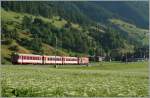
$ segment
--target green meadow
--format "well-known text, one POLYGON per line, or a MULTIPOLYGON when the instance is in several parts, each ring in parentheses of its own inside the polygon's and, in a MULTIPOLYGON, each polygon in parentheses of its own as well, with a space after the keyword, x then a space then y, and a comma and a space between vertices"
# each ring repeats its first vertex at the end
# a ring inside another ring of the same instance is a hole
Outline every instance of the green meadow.
POLYGON ((92 63, 87 67, 88 66, 78 65, 59 65, 57 69, 56 67, 55 69, 53 65, 5 65, 1 66, 1 76, 2 92, 1 92, 3 97, 14 96, 21 97, 30 96, 35 97, 33 96, 44 97, 52 97, 50 96, 56 97, 54 96, 60 97, 64 97, 70 96, 68 97, 76 96, 81 97, 85 96, 85 97, 89 96, 90 97, 94 96, 99 97, 99 96, 103 97, 105 96, 109 97, 118 96, 146 97, 148 96, 148 62, 135 62, 124 64, 126 63, 116 62, 101 62, 99 63, 92 63))

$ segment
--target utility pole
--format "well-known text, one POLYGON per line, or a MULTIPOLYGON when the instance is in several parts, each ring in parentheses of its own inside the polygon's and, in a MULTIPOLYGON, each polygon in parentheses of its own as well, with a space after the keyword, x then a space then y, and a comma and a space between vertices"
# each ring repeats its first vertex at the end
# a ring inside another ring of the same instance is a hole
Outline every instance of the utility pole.
MULTIPOLYGON (((134 52, 135 48, 131 54, 131 61, 133 62, 134 59, 134 55, 135 51, 134 52)), ((131 44, 134 45, 133 39, 132 41, 131 39, 131 44)))
POLYGON ((101 48, 101 65, 103 65, 103 61, 102 50, 102 46, 101 48))
POLYGON ((94 48, 94 62, 96 62, 96 48, 94 48))
POLYGON ((126 55, 125 59, 126 57, 126 64, 127 62, 127 52, 126 55))
MULTIPOLYGON (((61 48, 63 52, 63 33, 61 31, 61 48)), ((63 64, 63 60, 64 54, 62 54, 62 66, 63 64)))
POLYGON ((57 68, 56 60, 57 52, 57 37, 55 35, 55 68, 57 68))

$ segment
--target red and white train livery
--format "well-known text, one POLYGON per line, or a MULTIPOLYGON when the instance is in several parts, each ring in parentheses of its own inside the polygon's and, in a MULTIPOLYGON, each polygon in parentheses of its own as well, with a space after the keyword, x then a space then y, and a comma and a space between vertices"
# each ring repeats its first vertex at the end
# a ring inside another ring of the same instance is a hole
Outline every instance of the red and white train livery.
POLYGON ((15 54, 13 55, 12 56, 12 63, 15 64, 63 64, 61 65, 66 64, 86 64, 86 66, 89 62, 89 58, 85 57, 77 57, 61 56, 48 56, 42 55, 26 54, 15 54))

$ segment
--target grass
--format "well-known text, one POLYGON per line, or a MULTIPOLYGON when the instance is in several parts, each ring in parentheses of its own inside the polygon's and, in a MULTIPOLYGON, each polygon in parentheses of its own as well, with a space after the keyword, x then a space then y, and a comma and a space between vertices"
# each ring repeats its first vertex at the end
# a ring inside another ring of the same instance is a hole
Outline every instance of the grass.
POLYGON ((125 64, 126 63, 114 62, 105 62, 101 63, 92 63, 89 67, 83 66, 78 66, 80 65, 74 66, 69 65, 61 66, 57 67, 59 68, 53 68, 52 66, 46 65, 20 65, 22 66, 16 65, 7 65, 1 66, 2 76, 2 96, 42 96, 46 97, 55 96, 81 96, 79 97, 88 96, 106 96, 110 97, 115 96, 140 96, 144 97, 148 96, 148 62, 136 62, 125 64))
POLYGON ((1 61, 4 62, 7 64, 11 64, 10 60, 7 60, 7 63, 6 60, 4 61, 2 61, 6 58, 9 59, 11 58, 11 55, 13 51, 10 49, 9 48, 13 46, 17 46, 18 47, 18 51, 19 53, 23 53, 30 54, 31 52, 32 51, 25 48, 20 45, 14 40, 13 39, 10 45, 1 45, 1 57, 3 58, 5 58, 1 61))
MULTIPOLYGON (((56 49, 55 48, 50 46, 47 44, 42 44, 43 50, 45 55, 54 55, 56 53, 56 49)), ((57 53, 61 56, 61 55, 64 56, 62 55, 68 56, 67 52, 66 52, 61 49, 57 49, 57 53)))
POLYGON ((117 19, 110 19, 109 21, 114 24, 120 27, 120 29, 122 29, 124 31, 128 32, 128 35, 132 37, 134 39, 135 39, 139 38, 141 42, 142 40, 143 44, 147 44, 148 46, 148 36, 147 35, 149 31, 146 29, 139 28, 134 25, 128 23, 124 21, 117 19))
POLYGON ((59 20, 59 17, 53 17, 52 22, 53 25, 58 28, 63 28, 67 22, 67 21, 63 19, 59 20))

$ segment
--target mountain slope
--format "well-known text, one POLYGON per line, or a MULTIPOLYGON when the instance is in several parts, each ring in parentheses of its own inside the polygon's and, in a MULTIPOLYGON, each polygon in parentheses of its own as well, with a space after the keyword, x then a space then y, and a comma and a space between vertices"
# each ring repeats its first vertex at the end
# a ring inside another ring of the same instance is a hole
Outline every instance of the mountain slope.
POLYGON ((20 2, 16 1, 15 2, 7 1, 3 1, 2 4, 1 14, 2 16, 2 51, 8 50, 6 52, 2 53, 2 57, 3 61, 10 61, 11 52, 28 53, 47 55, 54 55, 56 52, 56 38, 57 40, 57 55, 85 56, 90 55, 98 55, 111 57, 116 60, 119 60, 123 54, 128 54, 129 57, 133 54, 136 56, 140 55, 139 49, 143 51, 143 54, 147 53, 148 47, 148 38, 145 36, 148 34, 148 30, 146 30, 148 21, 147 16, 147 7, 143 6, 148 4, 146 2, 131 2, 133 3, 125 2, 28 2, 24 1, 20 2), (127 12, 132 13, 130 17, 127 12), (114 6, 118 4, 122 4, 119 6, 114 6))
POLYGON ((11 10, 19 12, 23 12, 32 14, 37 15, 41 15, 45 17, 50 17, 54 15, 60 16, 64 18, 64 19, 68 19, 74 22, 77 22, 81 24, 87 23, 92 21, 91 20, 102 22, 106 22, 109 18, 120 18, 126 21, 143 28, 148 28, 149 11, 148 8, 148 1, 133 1, 129 2, 125 1, 109 2, 91 2, 93 1, 87 2, 29 2, 23 1, 25 2, 2 2, 2 7, 6 9, 7 10, 11 10))
POLYGON ((104 21, 105 23, 107 19, 110 18, 119 18, 123 20, 138 26, 144 28, 148 28, 148 21, 149 17, 148 6, 148 2, 125 2, 119 1, 121 2, 117 1, 119 2, 81 2, 83 3, 79 2, 75 4, 80 8, 82 12, 91 18, 96 21, 102 22, 104 21))

